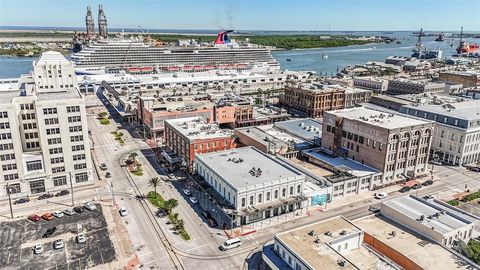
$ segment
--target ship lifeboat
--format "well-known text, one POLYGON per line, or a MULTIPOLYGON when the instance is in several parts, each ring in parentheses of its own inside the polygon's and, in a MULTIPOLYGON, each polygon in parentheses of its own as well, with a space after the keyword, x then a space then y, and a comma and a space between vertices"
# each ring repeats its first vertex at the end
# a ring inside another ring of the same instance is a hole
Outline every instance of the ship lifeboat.
POLYGON ((183 66, 183 70, 190 71, 188 70, 192 70, 193 67, 188 65, 184 65, 186 66, 183 66))
POLYGON ((144 72, 152 72, 153 70, 153 68, 151 67, 145 67, 141 68, 141 71, 144 72))
POLYGON ((224 64, 216 66, 219 68, 217 69, 223 69, 227 68, 227 65, 222 65, 224 64))
POLYGON ((139 68, 128 68, 127 71, 132 73, 139 72, 142 70, 139 68))
POLYGON ((169 71, 178 71, 179 69, 179 67, 175 66, 170 66, 166 69, 169 71))
POLYGON ((216 67, 212 65, 209 65, 205 66, 206 71, 207 70, 210 70, 215 68, 216 67))
POLYGON ((245 64, 237 64, 237 68, 245 68, 248 66, 245 64))
POLYGON ((196 71, 204 69, 203 66, 197 65, 195 67, 194 65, 194 70, 196 70, 196 71))
POLYGON ((228 64, 226 67, 227 69, 231 69, 235 68, 235 65, 233 64, 228 64))

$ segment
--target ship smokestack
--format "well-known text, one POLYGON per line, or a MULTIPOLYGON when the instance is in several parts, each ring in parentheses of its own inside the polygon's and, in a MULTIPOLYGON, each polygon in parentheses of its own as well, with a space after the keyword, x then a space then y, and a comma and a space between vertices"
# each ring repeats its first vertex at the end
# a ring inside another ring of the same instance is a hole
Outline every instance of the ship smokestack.
POLYGON ((107 20, 103 10, 103 6, 101 5, 99 5, 98 19, 99 29, 99 36, 103 38, 107 38, 108 34, 107 27, 107 20))
POLYGON ((92 15, 91 8, 89 5, 87 8, 86 18, 85 16, 86 26, 86 30, 87 38, 93 37, 95 35, 95 31, 94 20, 92 15))

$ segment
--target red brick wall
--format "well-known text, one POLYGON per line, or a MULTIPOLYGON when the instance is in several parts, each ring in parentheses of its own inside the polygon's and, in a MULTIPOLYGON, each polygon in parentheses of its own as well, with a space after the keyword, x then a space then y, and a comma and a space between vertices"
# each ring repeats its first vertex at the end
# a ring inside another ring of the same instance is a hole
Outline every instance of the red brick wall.
POLYGON ((364 233, 364 242, 373 248, 378 252, 382 254, 402 267, 407 270, 422 270, 424 269, 404 255, 372 236, 367 233, 364 233))

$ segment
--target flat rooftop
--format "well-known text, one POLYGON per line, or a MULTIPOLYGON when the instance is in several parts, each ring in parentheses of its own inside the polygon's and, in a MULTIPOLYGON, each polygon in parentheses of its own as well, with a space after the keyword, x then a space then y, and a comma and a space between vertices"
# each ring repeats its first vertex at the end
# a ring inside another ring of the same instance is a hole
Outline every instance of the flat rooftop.
POLYGON ((471 100, 469 101, 461 102, 445 105, 433 105, 415 106, 409 105, 403 107, 428 112, 448 116, 458 118, 460 119, 473 120, 480 118, 480 100, 471 100))
POLYGON ((347 119, 354 121, 356 121, 386 129, 394 129, 407 127, 417 125, 429 124, 432 122, 429 122, 400 115, 391 113, 387 113, 363 107, 357 107, 355 108, 338 110, 325 112, 326 114, 330 114, 347 119))
MULTIPOLYGON (((239 132, 253 139, 259 143, 263 145, 268 146, 271 142, 273 147, 277 148, 281 148, 288 149, 288 145, 284 139, 283 141, 284 138, 273 135, 269 132, 264 129, 267 129, 263 126, 253 126, 249 127, 239 128, 235 129, 236 132, 239 132)), ((273 125, 267 125, 271 127, 273 125)))
POLYGON ((381 205, 381 207, 387 206, 393 209, 405 217, 409 218, 414 222, 416 222, 430 229, 438 232, 442 234, 446 234, 469 225, 471 222, 455 216, 453 215, 451 210, 442 212, 442 210, 434 207, 422 199, 416 198, 411 195, 404 196, 385 201, 381 205), (424 216, 423 221, 420 221, 420 216, 424 216))
POLYGON ((370 235, 374 237, 378 240, 394 249, 407 257, 424 269, 471 269, 467 263, 457 256, 437 244, 425 239, 402 227, 398 227, 385 218, 373 216, 368 217, 360 220, 356 220, 354 224, 370 235), (395 231, 395 237, 391 237, 391 232, 395 231))
POLYGON ((294 164, 295 164, 312 173, 317 176, 324 177, 334 175, 334 173, 315 164, 303 161, 295 157, 294 157, 287 160, 294 164))
POLYGON ((338 157, 334 157, 327 155, 322 152, 320 148, 316 148, 303 151, 303 154, 307 155, 327 164, 341 171, 347 172, 355 176, 360 177, 380 173, 380 171, 376 169, 366 165, 350 159, 346 158, 338 157))
POLYGON ((168 123, 176 130, 191 140, 202 139, 210 139, 226 137, 230 137, 233 132, 225 130, 219 128, 218 124, 212 123, 208 123, 204 118, 199 116, 194 116, 196 117, 191 117, 174 119, 164 120, 168 123))
POLYGON ((304 140, 310 141, 317 137, 321 137, 322 131, 322 124, 319 122, 311 118, 305 118, 301 119, 298 119, 276 122, 272 125, 277 128, 280 129, 304 140))
POLYGON ((300 257, 313 269, 376 269, 376 262, 380 260, 374 254, 368 254, 363 246, 353 250, 339 253, 331 248, 329 244, 333 241, 344 238, 348 238, 350 235, 359 233, 362 230, 340 216, 332 218, 275 235, 275 239, 283 244, 300 257), (338 264, 338 261, 348 259, 349 263, 343 267, 338 264), (311 235, 312 230, 315 234, 311 235), (314 243, 318 239, 318 243, 314 243), (371 260, 368 259, 370 256, 371 260))
POLYGON ((228 182, 232 186, 237 189, 259 185, 282 179, 303 177, 303 174, 285 165, 274 158, 266 155, 257 149, 251 146, 222 151, 196 155, 196 159, 198 159, 228 182), (261 173, 252 175, 251 171, 253 168, 261 170, 261 173))

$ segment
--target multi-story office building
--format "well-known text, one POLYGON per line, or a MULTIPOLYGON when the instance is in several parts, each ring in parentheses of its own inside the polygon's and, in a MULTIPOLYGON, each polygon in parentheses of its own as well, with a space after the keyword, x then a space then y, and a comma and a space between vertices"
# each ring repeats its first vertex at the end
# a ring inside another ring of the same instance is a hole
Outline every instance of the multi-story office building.
POLYGON ((306 117, 314 117, 312 118, 322 117, 324 111, 344 108, 345 93, 344 89, 331 88, 326 85, 314 84, 305 84, 293 87, 286 87, 285 92, 280 99, 280 104, 291 111, 291 113, 306 117))
POLYGON ((412 80, 400 78, 401 79, 393 79, 388 82, 388 88, 387 93, 397 95, 402 94, 415 94, 431 92, 443 92, 445 89, 445 83, 437 83, 425 80, 412 80))
POLYGON ((232 132, 225 130, 219 128, 218 124, 210 123, 204 118, 198 116, 194 117, 166 120, 165 123, 165 133, 164 135, 165 145, 180 157, 184 159, 186 165, 191 169, 196 154, 227 150, 235 147, 235 145, 232 132))
POLYGON ((416 117, 435 121, 435 129, 433 135, 432 149, 436 157, 445 162, 457 165, 464 165, 480 161, 480 149, 479 145, 480 139, 480 100, 471 101, 439 105, 434 105, 414 106, 410 105, 401 107, 399 112, 416 117))
POLYGON ((415 177, 426 173, 428 158, 433 130, 433 123, 399 115, 382 112, 362 107, 326 112, 323 119, 322 142, 322 147, 332 151, 334 155, 344 156, 372 167, 383 173, 383 177, 371 186, 380 186, 410 177, 415 177))
POLYGON ((226 202, 224 209, 228 215, 233 215, 232 223, 233 227, 247 224, 287 213, 303 208, 303 204, 306 200, 303 187, 305 180, 305 175, 276 159, 265 154, 253 147, 244 147, 231 150, 195 155, 195 170, 226 202))
POLYGON ((354 78, 353 79, 353 86, 356 88, 369 90, 376 94, 382 94, 387 91, 388 84, 388 80, 383 79, 379 78, 369 77, 356 77, 354 78))
POLYGON ((0 188, 0 198, 4 198, 7 194, 7 184, 13 197, 50 192, 93 183, 92 164, 91 159, 84 99, 80 93, 72 64, 65 59, 59 52, 45 52, 34 66, 32 76, 24 76, 18 84, 0 90, 0 177, 4 188, 0 188))

